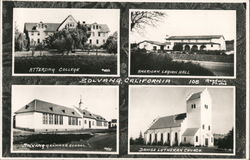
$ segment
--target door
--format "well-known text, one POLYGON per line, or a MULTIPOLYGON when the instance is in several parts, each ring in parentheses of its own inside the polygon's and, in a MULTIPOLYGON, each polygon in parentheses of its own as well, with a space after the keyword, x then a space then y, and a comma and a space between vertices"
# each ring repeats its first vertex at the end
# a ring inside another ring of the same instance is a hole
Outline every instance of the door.
POLYGON ((205 138, 205 146, 208 146, 208 138, 205 138))
POLYGON ((89 121, 89 128, 91 128, 91 121, 89 121))

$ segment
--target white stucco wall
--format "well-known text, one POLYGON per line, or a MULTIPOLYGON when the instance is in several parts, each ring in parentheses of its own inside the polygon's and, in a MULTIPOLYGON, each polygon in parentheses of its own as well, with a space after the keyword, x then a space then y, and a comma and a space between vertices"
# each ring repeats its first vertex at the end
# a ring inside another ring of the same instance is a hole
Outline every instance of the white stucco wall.
POLYGON ((138 47, 141 49, 145 49, 151 51, 149 50, 154 50, 154 47, 156 47, 156 50, 160 50, 162 48, 160 46, 156 45, 146 42, 141 42, 143 43, 140 43, 138 47))
POLYGON ((107 38, 108 40, 109 34, 109 33, 100 32, 100 26, 99 28, 98 24, 92 24, 91 27, 91 35, 88 40, 87 42, 90 44, 98 46, 100 46, 106 43, 107 38), (98 26, 98 29, 96 29, 96 26, 98 26), (97 42, 98 40, 98 44, 97 42))
POLYGON ((35 120, 34 112, 29 112, 25 113, 22 113, 16 114, 16 118, 15 123, 16 121, 16 127, 19 128, 23 128, 34 129, 35 127, 34 118, 35 120))

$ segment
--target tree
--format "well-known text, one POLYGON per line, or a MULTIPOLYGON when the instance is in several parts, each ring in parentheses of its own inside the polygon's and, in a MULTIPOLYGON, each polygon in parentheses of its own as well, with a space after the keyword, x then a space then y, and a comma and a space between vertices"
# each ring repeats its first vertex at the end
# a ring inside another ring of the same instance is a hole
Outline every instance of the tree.
POLYGON ((77 47, 82 49, 84 45, 90 36, 90 32, 88 30, 88 26, 85 24, 80 24, 80 22, 78 22, 76 28, 72 29, 64 29, 60 31, 58 31, 48 37, 44 40, 45 46, 46 48, 51 49, 56 49, 61 53, 63 53, 66 49, 68 55, 70 50, 73 53, 77 47))
POLYGON ((117 39, 118 35, 117 32, 114 32, 111 36, 110 35, 103 46, 103 48, 107 50, 109 52, 107 53, 112 53, 117 54, 117 41, 118 37, 117 39))
POLYGON ((229 149, 233 149, 233 145, 234 143, 233 139, 234 141, 233 134, 234 132, 232 128, 227 135, 222 139, 218 139, 217 142, 218 148, 229 149))
POLYGON ((146 25, 156 26, 156 23, 162 20, 166 15, 166 13, 157 11, 132 11, 131 14, 131 25, 130 30, 132 31, 137 30, 144 29, 146 25))
POLYGON ((15 51, 21 51, 25 49, 27 49, 28 42, 26 37, 25 34, 24 34, 20 32, 19 31, 17 27, 15 25, 15 51))

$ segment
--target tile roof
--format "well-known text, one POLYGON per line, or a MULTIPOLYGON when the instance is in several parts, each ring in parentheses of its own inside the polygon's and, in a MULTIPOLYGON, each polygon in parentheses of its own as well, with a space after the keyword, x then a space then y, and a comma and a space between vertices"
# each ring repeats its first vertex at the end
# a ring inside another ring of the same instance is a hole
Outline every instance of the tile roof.
POLYGON ((198 93, 194 93, 186 100, 188 101, 200 98, 200 96, 202 92, 196 92, 198 93))
POLYGON ((160 46, 165 45, 169 45, 172 43, 168 42, 163 42, 165 43, 155 41, 145 40, 144 41, 137 43, 139 44, 145 42, 156 45, 160 46))
POLYGON ((100 121, 107 122, 107 120, 103 117, 99 115, 95 114, 92 115, 97 119, 95 120, 100 121))
POLYGON ((207 39, 218 39, 222 37, 224 38, 223 35, 196 35, 192 36, 172 36, 165 39, 170 40, 189 40, 198 39, 202 40, 207 39))
POLYGON ((77 110, 81 113, 82 113, 82 117, 85 118, 87 118, 96 119, 93 114, 88 111, 84 109, 81 109, 76 107, 77 110))
POLYGON ((182 136, 194 136, 199 129, 200 128, 187 128, 184 132, 182 136))
POLYGON ((30 112, 37 112, 48 113, 61 115, 75 117, 81 117, 81 115, 77 113, 74 109, 67 107, 63 106, 48 102, 36 99, 35 99, 28 104, 23 107, 15 112, 15 114, 25 113, 30 112))
MULTIPOLYGON (((44 24, 48 27, 45 29, 45 32, 53 32, 57 31, 57 30, 60 25, 60 23, 42 23, 44 24)), ((36 25, 39 23, 25 23, 24 25, 24 29, 27 31, 37 31, 36 29, 36 25)))
POLYGON ((148 130, 156 129, 169 128, 176 127, 180 127, 181 125, 181 124, 186 117, 186 113, 180 113, 182 114, 178 114, 169 116, 162 117, 156 120, 153 124, 148 130))

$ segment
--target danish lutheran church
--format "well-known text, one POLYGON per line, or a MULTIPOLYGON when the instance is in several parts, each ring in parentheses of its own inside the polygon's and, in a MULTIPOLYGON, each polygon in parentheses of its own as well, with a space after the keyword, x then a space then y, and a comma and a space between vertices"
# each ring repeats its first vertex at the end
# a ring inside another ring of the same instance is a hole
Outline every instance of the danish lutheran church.
POLYGON ((177 145, 183 144, 187 144, 195 146, 213 146, 214 144, 213 136, 212 131, 212 100, 209 92, 207 88, 200 92, 194 93, 187 97, 186 102, 186 113, 183 113, 169 116, 161 117, 153 121, 151 125, 144 134, 146 144, 160 143, 172 146, 177 145))

